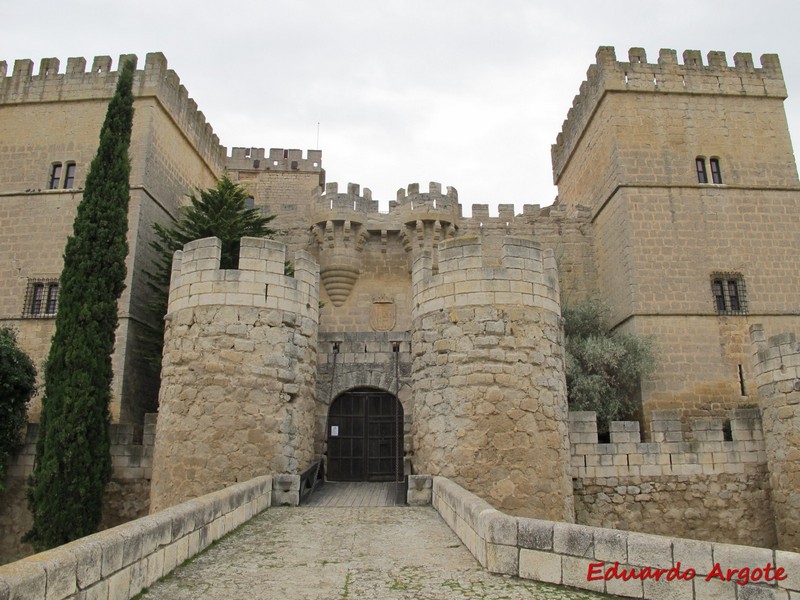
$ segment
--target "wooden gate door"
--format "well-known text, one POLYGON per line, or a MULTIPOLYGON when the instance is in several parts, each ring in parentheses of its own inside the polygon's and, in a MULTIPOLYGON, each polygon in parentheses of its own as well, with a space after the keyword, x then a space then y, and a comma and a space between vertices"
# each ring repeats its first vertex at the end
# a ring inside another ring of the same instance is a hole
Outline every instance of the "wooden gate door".
POLYGON ((328 479, 332 481, 394 481, 403 477, 402 461, 403 451, 403 407, 393 394, 374 389, 360 388, 342 394, 335 399, 329 410, 327 447, 328 479))

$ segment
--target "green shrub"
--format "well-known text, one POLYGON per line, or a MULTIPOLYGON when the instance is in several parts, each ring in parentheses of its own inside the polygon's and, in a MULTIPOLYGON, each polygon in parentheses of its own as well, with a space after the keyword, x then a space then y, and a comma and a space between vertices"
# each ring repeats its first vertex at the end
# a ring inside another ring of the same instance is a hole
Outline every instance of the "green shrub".
POLYGON ((4 489, 5 468, 8 458, 18 449, 24 429, 27 423, 27 404, 35 391, 36 370, 30 358, 17 345, 15 331, 8 327, 0 327, 0 492, 4 489))

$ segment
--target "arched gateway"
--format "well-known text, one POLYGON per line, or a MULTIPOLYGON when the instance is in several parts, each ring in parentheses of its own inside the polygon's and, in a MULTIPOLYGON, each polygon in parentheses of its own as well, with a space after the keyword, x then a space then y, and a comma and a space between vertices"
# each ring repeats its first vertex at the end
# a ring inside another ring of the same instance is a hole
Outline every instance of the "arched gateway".
POLYGON ((327 433, 327 478, 332 481, 398 481, 403 479, 403 407, 394 395, 379 389, 362 387, 345 392, 336 397, 329 410, 327 433))

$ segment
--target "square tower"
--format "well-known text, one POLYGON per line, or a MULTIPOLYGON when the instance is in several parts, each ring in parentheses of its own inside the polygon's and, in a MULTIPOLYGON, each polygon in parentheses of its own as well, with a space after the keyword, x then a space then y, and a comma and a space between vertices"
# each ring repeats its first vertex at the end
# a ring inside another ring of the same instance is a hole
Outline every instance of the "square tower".
POLYGON ((680 65, 674 50, 661 50, 657 64, 648 63, 643 49, 631 48, 627 62, 617 61, 614 49, 601 46, 552 150, 554 177, 561 204, 586 204, 592 209, 598 294, 612 309, 611 325, 620 331, 654 336, 658 347, 658 372, 642 386, 644 414, 656 409, 679 408, 685 416, 725 415, 728 408, 757 402, 747 352, 749 322, 759 321, 776 333, 797 328, 800 317, 797 294, 800 263, 800 187, 784 109, 786 90, 777 55, 762 55, 760 68, 754 66, 751 54, 737 53, 730 67, 723 52, 709 52, 705 65, 698 51, 685 51, 680 65))

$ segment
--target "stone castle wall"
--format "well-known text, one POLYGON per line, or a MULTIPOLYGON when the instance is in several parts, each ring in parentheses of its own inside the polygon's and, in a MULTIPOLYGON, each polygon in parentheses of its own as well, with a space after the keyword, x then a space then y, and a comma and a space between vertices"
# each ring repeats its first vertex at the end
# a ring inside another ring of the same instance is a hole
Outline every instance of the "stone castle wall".
POLYGON ((762 325, 753 325, 751 329, 753 367, 757 383, 762 417, 771 492, 770 507, 774 515, 777 532, 777 547, 783 550, 800 551, 800 346, 794 333, 786 333, 766 339, 762 325))
POLYGON ((701 540, 767 547, 775 547, 776 526, 769 503, 770 495, 764 437, 758 409, 733 409, 728 419, 716 418, 693 419, 691 431, 684 432, 679 411, 656 411, 652 413, 652 441, 642 442, 639 422, 611 422, 610 443, 598 443, 596 416, 594 412, 570 412, 570 439, 577 522, 586 525, 665 535, 680 531, 682 536, 701 540))
MULTIPOLYGON (((107 485, 103 502, 101 529, 106 529, 146 515, 149 508, 149 493, 156 422, 156 414, 151 414, 146 417, 143 430, 138 437, 132 425, 112 424, 110 430, 111 451, 113 469, 111 481, 107 485)), ((28 425, 24 444, 8 464, 4 482, 5 490, 0 491, 0 534, 0 564, 14 561, 33 553, 32 546, 21 543, 21 538, 32 526, 32 517, 27 507, 26 492, 28 478, 32 472, 35 456, 35 448, 39 426, 33 423, 28 425)))
POLYGON ((316 362, 319 288, 317 266, 308 254, 300 252, 294 256, 295 278, 284 276, 285 245, 266 239, 242 238, 238 270, 219 270, 221 246, 217 237, 190 242, 174 258, 167 321, 150 511, 154 511, 262 474, 298 473, 310 464, 314 451, 316 362))
POLYGON ((438 274, 432 274, 432 257, 426 251, 414 262, 413 279, 412 381, 414 400, 413 436, 415 472, 450 477, 498 507, 516 514, 572 521, 574 516, 568 452, 566 398, 557 273, 552 251, 543 252, 530 239, 506 238, 503 245, 502 267, 484 267, 479 239, 465 236, 440 243, 438 274))

